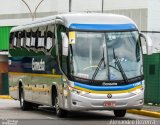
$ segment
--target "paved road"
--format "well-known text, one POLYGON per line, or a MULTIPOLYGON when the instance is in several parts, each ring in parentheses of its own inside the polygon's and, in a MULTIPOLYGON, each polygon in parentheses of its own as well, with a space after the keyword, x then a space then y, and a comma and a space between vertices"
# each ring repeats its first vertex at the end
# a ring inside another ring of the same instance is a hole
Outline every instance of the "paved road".
POLYGON ((20 107, 19 106, 19 101, 12 100, 8 100, 4 99, 5 100, 0 99, 0 125, 11 125, 12 122, 12 125, 33 125, 31 124, 38 125, 84 125, 105 125, 110 124, 115 125, 119 124, 124 125, 132 124, 136 125, 144 125, 148 124, 152 125, 157 124, 157 125, 160 124, 160 120, 159 122, 158 119, 150 117, 143 116, 137 115, 132 114, 128 113, 127 114, 124 118, 115 118, 112 112, 110 111, 96 111, 80 112, 70 113, 68 117, 66 118, 57 118, 55 114, 55 110, 48 107, 42 107, 38 109, 34 109, 33 111, 21 111, 20 107))

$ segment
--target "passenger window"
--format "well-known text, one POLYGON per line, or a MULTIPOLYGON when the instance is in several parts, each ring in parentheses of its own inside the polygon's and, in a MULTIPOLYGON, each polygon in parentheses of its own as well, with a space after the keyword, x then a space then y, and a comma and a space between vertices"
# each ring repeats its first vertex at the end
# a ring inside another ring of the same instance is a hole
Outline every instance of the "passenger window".
POLYGON ((54 45, 55 40, 54 39, 54 26, 52 25, 48 26, 47 27, 45 38, 46 38, 45 44, 45 48, 47 51, 51 50, 51 49, 54 45))
POLYGON ((27 32, 26 37, 26 46, 29 47, 31 46, 31 33, 29 32, 27 32))
POLYGON ((36 32, 36 33, 35 46, 36 50, 38 47, 38 39, 40 35, 40 32, 38 28, 36 32))
POLYGON ((53 45, 52 44, 52 38, 50 37, 47 38, 46 47, 45 45, 46 48, 44 49, 50 50, 51 49, 53 45))
POLYGON ((37 32, 39 32, 38 27, 35 27, 31 29, 31 47, 36 48, 38 47, 38 37, 39 33, 37 32))
POLYGON ((21 31, 20 38, 20 46, 23 47, 24 45, 25 33, 25 31, 23 31, 22 33, 21 31))
POLYGON ((47 37, 46 42, 45 49, 50 50, 52 48, 53 44, 53 33, 50 31, 47 32, 47 37))
POLYGON ((17 38, 15 36, 13 39, 13 46, 16 47, 17 43, 17 38))
POLYGON ((11 33, 10 34, 9 42, 10 44, 10 48, 14 47, 13 46, 14 40, 14 34, 16 33, 13 32, 11 33))
POLYGON ((21 38, 21 42, 20 46, 23 47, 24 43, 24 38, 21 38))
POLYGON ((43 48, 44 46, 44 37, 42 36, 41 35, 38 39, 38 46, 39 48, 43 48))
POLYGON ((36 32, 33 32, 32 30, 31 35, 31 47, 35 47, 36 37, 36 32))
POLYGON ((11 45, 13 42, 14 36, 14 32, 10 33, 9 41, 11 45))
POLYGON ((18 42, 18 32, 15 32, 13 40, 13 47, 16 47, 18 42))
POLYGON ((44 42, 45 38, 44 40, 45 36, 46 27, 40 27, 39 30, 40 31, 38 35, 38 48, 44 48, 44 42))

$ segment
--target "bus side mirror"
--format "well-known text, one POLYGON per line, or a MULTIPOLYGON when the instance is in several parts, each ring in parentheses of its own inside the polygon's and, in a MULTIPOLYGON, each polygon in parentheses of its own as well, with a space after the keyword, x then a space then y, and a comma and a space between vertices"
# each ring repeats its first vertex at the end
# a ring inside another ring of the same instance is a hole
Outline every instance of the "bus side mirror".
MULTIPOLYGON (((146 49, 147 55, 151 55, 152 54, 152 50, 153 46, 152 45, 152 41, 150 36, 142 33, 140 33, 140 37, 144 38, 144 39, 146 43, 146 49)), ((142 46, 143 46, 143 45, 142 44, 142 46)))
POLYGON ((68 56, 68 41, 69 43, 68 38, 66 34, 67 33, 62 32, 61 34, 62 38, 62 55, 67 56, 68 56))

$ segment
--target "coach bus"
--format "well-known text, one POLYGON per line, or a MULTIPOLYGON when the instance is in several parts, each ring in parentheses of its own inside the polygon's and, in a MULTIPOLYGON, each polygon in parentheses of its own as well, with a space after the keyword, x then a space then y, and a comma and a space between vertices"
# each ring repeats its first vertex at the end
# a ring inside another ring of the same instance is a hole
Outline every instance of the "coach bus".
POLYGON ((27 24, 15 27, 11 29, 10 36, 9 65, 9 73, 10 95, 15 99, 20 101, 21 110, 28 110, 43 105, 54 107, 58 117, 65 117, 67 113, 72 111, 101 110, 113 110, 116 117, 124 117, 127 109, 141 109, 144 102, 144 79, 143 70, 142 47, 141 38, 146 42, 146 49, 149 54, 151 51, 151 40, 143 34, 140 33, 135 23, 127 17, 120 15, 93 13, 79 13, 75 14, 61 14, 40 19, 27 24))

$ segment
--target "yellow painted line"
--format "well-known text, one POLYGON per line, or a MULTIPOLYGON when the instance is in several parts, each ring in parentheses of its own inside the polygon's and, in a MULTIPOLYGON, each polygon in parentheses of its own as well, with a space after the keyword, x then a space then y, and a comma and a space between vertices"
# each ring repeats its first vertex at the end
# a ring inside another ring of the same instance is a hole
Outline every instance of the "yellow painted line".
POLYGON ((140 85, 131 89, 118 91, 99 91, 91 90, 79 87, 75 86, 76 90, 77 89, 91 93, 102 94, 112 94, 125 93, 131 92, 137 89, 143 88, 142 87, 142 85, 140 85))
POLYGON ((141 115, 152 117, 160 118, 160 113, 159 112, 155 112, 146 110, 127 110, 128 113, 131 113, 141 115))
POLYGON ((42 74, 28 73, 23 73, 13 72, 9 72, 9 75, 24 75, 35 76, 48 77, 57 78, 61 78, 62 76, 62 75, 48 74, 42 74))
POLYGON ((11 96, 7 95, 0 95, 0 99, 12 99, 11 96))

